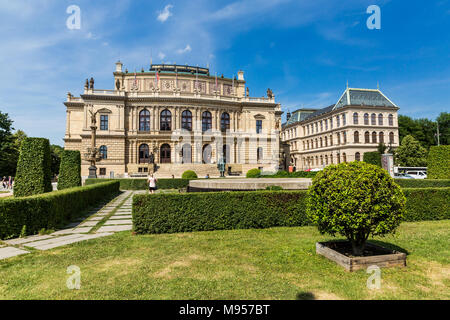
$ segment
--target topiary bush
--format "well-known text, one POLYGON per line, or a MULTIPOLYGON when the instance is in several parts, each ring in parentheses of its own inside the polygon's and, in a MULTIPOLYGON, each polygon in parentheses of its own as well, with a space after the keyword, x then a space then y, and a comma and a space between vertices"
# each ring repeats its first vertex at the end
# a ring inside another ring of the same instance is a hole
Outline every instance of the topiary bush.
POLYGON ((307 208, 307 213, 310 218, 318 227, 321 234, 327 233, 333 236, 338 234, 346 237, 352 245, 353 255, 362 256, 368 236, 384 235, 395 231, 404 216, 406 199, 401 189, 394 181, 385 170, 377 166, 361 162, 352 162, 328 166, 313 179, 313 183, 308 191, 307 208))
POLYGON ((367 163, 372 164, 377 166, 382 167, 381 158, 381 153, 376 151, 374 152, 365 152, 363 156, 363 161, 367 163))
POLYGON ((256 169, 251 169, 246 173, 246 177, 249 178, 257 178, 261 177, 261 170, 254 168, 256 169))
POLYGON ((450 145, 444 145, 442 146, 434 146, 430 147, 430 151, 429 151, 427 163, 428 164, 427 171, 427 179, 450 179, 450 145))
POLYGON ((50 192, 52 191, 51 178, 51 157, 49 140, 44 138, 30 138, 26 137, 21 144, 19 159, 17 165, 17 169, 14 186, 14 196, 19 197, 28 196, 50 192))
POLYGON ((199 178, 198 177, 197 174, 193 171, 192 170, 188 170, 184 172, 183 171, 182 178, 182 179, 186 179, 190 180, 199 178))
POLYGON ((68 150, 63 150, 61 157, 61 161, 57 186, 58 190, 61 190, 74 187, 81 186, 81 156, 80 151, 68 150))

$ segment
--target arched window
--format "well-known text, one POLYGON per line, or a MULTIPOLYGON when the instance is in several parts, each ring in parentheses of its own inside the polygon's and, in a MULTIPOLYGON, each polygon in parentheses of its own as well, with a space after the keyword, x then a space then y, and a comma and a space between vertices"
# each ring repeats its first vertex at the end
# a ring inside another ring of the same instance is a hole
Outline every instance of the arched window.
POLYGON ((163 144, 160 149, 160 163, 171 163, 171 149, 169 145, 167 144, 163 144))
POLYGON ((346 124, 346 114, 344 114, 346 113, 342 114, 342 121, 344 127, 346 124))
POLYGON ((328 139, 326 135, 324 139, 325 143, 325 147, 329 146, 328 145, 328 139))
POLYGON ((323 147, 323 141, 321 136, 320 141, 320 147, 323 147))
POLYGON ((347 158, 346 153, 343 153, 343 162, 347 162, 347 158))
POLYGON ((323 129, 323 121, 320 121, 320 130, 322 133, 323 129))
POLYGON ((382 126, 383 124, 383 114, 380 113, 378 116, 378 125, 382 126))
POLYGON ((321 154, 320 159, 320 163, 323 167, 324 162, 323 161, 323 157, 321 154))
POLYGON ((372 114, 371 115, 371 125, 376 125, 376 114, 374 113, 372 114))
POLYGON ((186 110, 182 112, 182 126, 181 124, 182 129, 189 130, 187 131, 192 131, 192 113, 188 110, 186 110))
POLYGON ((370 143, 370 133, 369 132, 365 132, 365 143, 370 143))
POLYGON ((316 137, 315 142, 315 148, 318 148, 318 140, 316 137))
POLYGON ((328 165, 328 155, 325 155, 325 164, 328 165))
POLYGON ((203 146, 202 151, 202 161, 204 164, 208 164, 211 163, 212 153, 212 148, 210 144, 207 144, 203 146))
POLYGON ((230 129, 230 115, 228 113, 224 112, 221 116, 221 131, 224 132, 230 129))
POLYGON ((340 117, 338 114, 336 117, 336 121, 337 127, 340 127, 340 117))
POLYGON ((205 132, 212 129, 212 116, 210 112, 208 111, 206 111, 202 113, 202 131, 205 132))
POLYGON ((336 133, 337 137, 337 144, 340 145, 341 143, 340 133, 338 133, 340 132, 336 133))
POLYGON ((370 114, 366 113, 364 115, 364 125, 369 125, 369 115, 370 114))
POLYGON ((192 148, 190 144, 187 143, 182 146, 181 154, 182 152, 182 163, 192 163, 192 148))
POLYGON ((391 114, 390 113, 388 117, 389 125, 389 126, 393 126, 394 125, 393 122, 393 115, 391 114))
POLYGON ((353 115, 353 122, 354 124, 358 124, 358 114, 356 111, 353 115))
POLYGON ((341 162, 340 152, 339 154, 338 152, 336 156, 337 160, 337 164, 340 164, 341 162))
POLYGON ((385 133, 381 132, 379 134, 379 141, 380 143, 384 143, 384 134, 385 133))
POLYGON ((359 133, 360 132, 356 131, 354 133, 354 143, 359 143, 359 133))
POLYGON ((361 156, 359 152, 358 152, 356 153, 355 154, 355 161, 360 161, 361 160, 361 156))
POLYGON ((334 136, 330 135, 330 146, 333 146, 333 137, 334 136))
POLYGON ((333 154, 331 154, 330 157, 330 164, 333 164, 334 163, 333 158, 333 154))
POLYGON ((230 154, 230 150, 231 152, 230 146, 226 144, 224 144, 222 148, 222 156, 225 162, 225 163, 229 163, 231 159, 230 154))
POLYGON ((149 154, 150 154, 149 150, 149 146, 146 144, 141 144, 139 147, 139 163, 141 164, 145 163, 149 163, 149 154))
POLYGON ((146 132, 150 131, 150 113, 146 108, 139 113, 139 130, 142 131, 146 132))
POLYGON ((167 110, 163 110, 160 115, 160 130, 163 131, 171 131, 171 113, 170 111, 166 109, 167 110))
POLYGON ((258 147, 257 150, 257 162, 260 163, 263 159, 263 149, 262 147, 258 147))
POLYGON ((372 132, 372 143, 377 143, 377 133, 376 132, 372 132))
POLYGON ((391 132, 389 134, 389 140, 391 144, 394 144, 394 134, 395 133, 391 132))
POLYGON ((103 145, 99 148, 99 151, 102 159, 107 159, 107 146, 103 145))

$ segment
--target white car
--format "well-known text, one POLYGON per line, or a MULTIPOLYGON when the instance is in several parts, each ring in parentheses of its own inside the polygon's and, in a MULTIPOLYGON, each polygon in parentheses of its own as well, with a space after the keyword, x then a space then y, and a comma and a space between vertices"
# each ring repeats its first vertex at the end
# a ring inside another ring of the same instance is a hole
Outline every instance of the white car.
POLYGON ((407 174, 409 174, 411 176, 415 179, 425 179, 427 178, 427 174, 425 172, 421 171, 408 171, 407 174))

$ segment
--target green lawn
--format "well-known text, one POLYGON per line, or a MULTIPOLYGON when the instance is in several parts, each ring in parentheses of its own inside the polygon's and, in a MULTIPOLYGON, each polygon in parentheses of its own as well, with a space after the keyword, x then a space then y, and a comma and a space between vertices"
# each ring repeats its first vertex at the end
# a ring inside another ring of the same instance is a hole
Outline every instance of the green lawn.
POLYGON ((365 283, 369 275, 362 271, 351 273, 315 253, 315 241, 330 239, 318 233, 314 227, 276 228, 261 230, 239 230, 139 236, 133 236, 128 232, 119 233, 112 236, 72 245, 44 252, 35 251, 30 254, 0 261, 0 299, 294 299, 313 296, 320 299, 450 299, 450 220, 429 222, 403 223, 396 234, 379 240, 399 247, 408 252, 407 268, 382 269, 381 290, 368 290, 365 283), (81 269, 81 290, 67 290, 66 285, 66 267, 77 264, 81 269))

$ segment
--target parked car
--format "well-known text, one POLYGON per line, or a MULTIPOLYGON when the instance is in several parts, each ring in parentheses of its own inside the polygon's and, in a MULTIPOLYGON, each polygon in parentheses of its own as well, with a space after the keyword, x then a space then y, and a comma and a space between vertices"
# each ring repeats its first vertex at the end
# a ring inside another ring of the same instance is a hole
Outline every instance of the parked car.
POLYGON ((426 179, 427 177, 427 176, 426 172, 422 171, 407 171, 407 174, 411 175, 414 179, 426 179))
POLYGON ((396 176, 395 177, 395 178, 400 179, 415 179, 414 177, 406 173, 402 173, 396 176))

